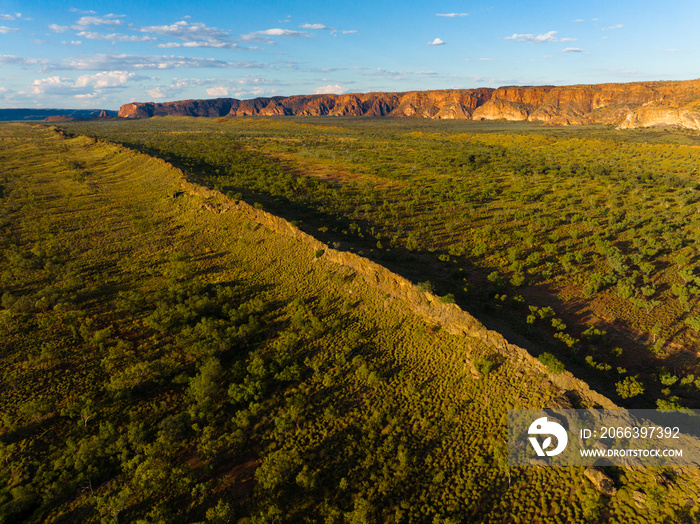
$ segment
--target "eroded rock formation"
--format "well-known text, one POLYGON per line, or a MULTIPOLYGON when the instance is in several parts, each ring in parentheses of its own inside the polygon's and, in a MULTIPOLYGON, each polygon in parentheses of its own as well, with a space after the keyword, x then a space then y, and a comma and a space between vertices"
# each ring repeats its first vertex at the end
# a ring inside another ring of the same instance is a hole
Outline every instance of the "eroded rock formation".
POLYGON ((516 86, 459 90, 414 91, 402 93, 383 92, 259 98, 248 100, 221 98, 209 100, 190 100, 162 103, 132 103, 123 105, 118 113, 121 118, 143 118, 168 115, 221 117, 262 116, 380 116, 455 119, 530 121, 547 123, 552 125, 613 124, 624 128, 662 126, 666 125, 700 129, 700 80, 689 81, 561 86, 516 86))

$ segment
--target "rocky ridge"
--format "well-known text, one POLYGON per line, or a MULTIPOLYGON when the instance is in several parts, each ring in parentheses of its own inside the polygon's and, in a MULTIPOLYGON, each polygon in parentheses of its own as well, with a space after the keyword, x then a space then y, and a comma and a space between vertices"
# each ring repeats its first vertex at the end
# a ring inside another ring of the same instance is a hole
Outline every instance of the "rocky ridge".
MULTIPOLYGON (((503 335, 487 328, 469 313, 453 303, 443 303, 437 296, 373 261, 353 253, 333 248, 301 230, 297 226, 278 216, 252 206, 245 202, 227 197, 219 191, 210 189, 187 180, 183 172, 162 159, 153 159, 179 174, 181 192, 202 199, 201 208, 213 213, 232 213, 280 234, 290 237, 308 246, 324 260, 333 264, 351 269, 368 284, 393 298, 401 301, 420 317, 432 324, 439 326, 450 334, 479 340, 503 357, 517 363, 522 371, 547 375, 551 383, 564 392, 573 392, 588 405, 612 409, 619 408, 616 404, 568 371, 552 372, 525 349, 507 341, 503 335)), ((550 407, 564 409, 572 407, 567 398, 563 395, 550 407)), ((468 365, 474 368, 473 362, 464 361, 468 365)), ((128 150, 124 145, 119 147, 128 150)))
POLYGON ((168 115, 218 117, 262 116, 378 116, 454 119, 528 121, 557 125, 611 124, 624 128, 667 126, 676 126, 700 130, 700 80, 692 80, 563 86, 515 86, 458 90, 413 91, 401 93, 388 92, 312 95, 260 98, 245 100, 222 98, 207 100, 189 100, 160 103, 128 103, 119 108, 119 116, 125 118, 145 118, 168 115))

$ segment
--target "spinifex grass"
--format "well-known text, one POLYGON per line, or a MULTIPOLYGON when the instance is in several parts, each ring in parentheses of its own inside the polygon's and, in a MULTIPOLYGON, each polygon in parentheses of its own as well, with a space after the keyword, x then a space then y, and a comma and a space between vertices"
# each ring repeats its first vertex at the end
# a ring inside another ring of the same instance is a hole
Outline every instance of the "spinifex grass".
POLYGON ((249 522, 452 521, 506 522, 598 519, 627 523, 638 511, 629 493, 644 488, 651 511, 644 514, 650 523, 697 514, 697 506, 684 507, 686 499, 698 499, 685 472, 666 472, 667 485, 655 485, 651 473, 618 471, 622 497, 602 500, 582 478, 581 469, 508 469, 504 456, 506 408, 546 405, 558 393, 543 376, 525 376, 515 362, 502 361, 480 342, 452 336, 421 321, 398 301, 389 300, 347 270, 319 259, 310 247, 251 223, 235 211, 217 215, 202 208, 203 199, 179 193, 179 174, 159 161, 83 137, 70 140, 48 128, 3 124, 0 139, 3 272, 2 345, 0 402, 2 406, 0 513, 9 521, 47 522, 146 521, 235 521, 249 516, 249 522), (478 361, 487 374, 475 378, 471 362, 478 361))
POLYGON ((301 227, 327 241, 374 258, 417 282, 430 281, 435 291, 455 301, 499 330, 514 330, 532 353, 552 352, 570 368, 618 401, 633 406, 699 406, 700 388, 697 347, 700 324, 700 273, 696 246, 700 233, 697 211, 699 198, 697 172, 700 161, 697 135, 686 131, 617 131, 602 127, 551 129, 536 126, 385 119, 193 119, 168 117, 141 121, 68 124, 67 128, 117 141, 167 159, 182 167, 189 177, 299 222, 301 227), (638 376, 646 393, 625 398, 615 386, 638 376), (668 372, 677 379, 672 383, 662 378, 668 372), (549 309, 554 314, 542 316, 536 312, 549 309))

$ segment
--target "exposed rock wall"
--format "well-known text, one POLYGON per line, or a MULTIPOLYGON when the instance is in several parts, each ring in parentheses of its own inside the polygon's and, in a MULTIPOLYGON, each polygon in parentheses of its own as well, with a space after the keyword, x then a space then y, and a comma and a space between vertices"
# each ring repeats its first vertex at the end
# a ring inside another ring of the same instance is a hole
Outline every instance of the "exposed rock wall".
POLYGON ((229 117, 250 116, 380 116, 460 119, 530 121, 543 122, 555 125, 570 125, 599 123, 620 125, 625 128, 670 125, 700 129, 700 114, 696 108, 700 108, 700 80, 689 81, 563 86, 516 86, 459 90, 414 91, 402 93, 383 92, 260 98, 245 100, 222 98, 210 100, 191 100, 163 103, 130 103, 120 107, 119 116, 126 118, 143 118, 168 115, 229 117))
POLYGON ((665 106, 654 103, 650 103, 644 105, 636 110, 628 113, 619 127, 623 129, 642 127, 650 127, 668 125, 693 129, 700 129, 700 103, 697 109, 694 104, 684 107, 665 106))
POLYGON ((190 100, 162 103, 156 103, 152 102, 144 103, 131 103, 122 105, 119 111, 118 116, 126 118, 148 118, 156 116, 167 116, 172 115, 189 116, 219 117, 228 115, 231 111, 233 106, 237 106, 241 101, 229 98, 218 98, 220 99, 202 100, 190 100))

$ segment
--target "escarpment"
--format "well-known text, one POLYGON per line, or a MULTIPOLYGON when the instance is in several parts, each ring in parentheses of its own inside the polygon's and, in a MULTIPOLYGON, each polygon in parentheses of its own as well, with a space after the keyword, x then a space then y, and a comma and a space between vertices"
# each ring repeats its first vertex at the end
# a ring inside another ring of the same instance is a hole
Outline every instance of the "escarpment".
POLYGON ((119 116, 125 118, 147 118, 155 116, 247 117, 252 116, 316 116, 405 117, 443 119, 503 120, 540 122, 553 125, 612 124, 622 128, 672 126, 700 129, 700 80, 684 81, 649 82, 563 86, 508 86, 495 89, 489 88, 450 90, 413 91, 400 93, 386 92, 263 97, 247 100, 224 98, 205 100, 189 100, 160 103, 129 103, 120 107, 119 116))
POLYGON ((617 408, 616 404, 567 371, 552 373, 525 349, 509 342, 503 335, 486 327, 473 316, 453 303, 444 303, 436 296, 374 261, 351 252, 338 250, 302 231, 295 225, 280 217, 241 201, 230 199, 217 190, 213 190, 187 180, 181 171, 162 160, 156 160, 176 171, 180 177, 180 188, 189 195, 202 198, 202 208, 214 213, 234 213, 277 233, 293 238, 307 245, 328 262, 351 269, 367 283, 389 296, 402 301, 417 315, 432 324, 440 326, 448 333, 479 340, 504 357, 518 363, 523 371, 546 374, 553 384, 564 391, 573 391, 587 403, 611 409, 617 408))

